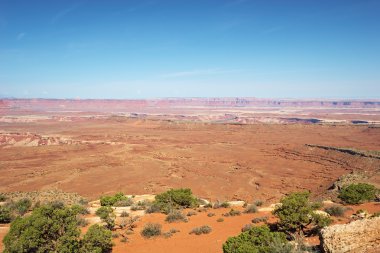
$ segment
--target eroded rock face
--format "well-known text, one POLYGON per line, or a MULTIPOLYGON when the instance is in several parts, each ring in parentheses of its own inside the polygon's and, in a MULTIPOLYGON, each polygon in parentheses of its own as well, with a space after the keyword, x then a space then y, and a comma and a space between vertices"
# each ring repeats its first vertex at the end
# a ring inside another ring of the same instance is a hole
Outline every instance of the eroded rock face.
POLYGON ((377 218, 359 220, 352 222, 348 224, 340 225, 335 225, 322 229, 320 237, 321 237, 321 243, 323 248, 326 253, 339 253, 352 252, 356 253, 375 252, 380 252, 380 217, 375 217, 377 218))

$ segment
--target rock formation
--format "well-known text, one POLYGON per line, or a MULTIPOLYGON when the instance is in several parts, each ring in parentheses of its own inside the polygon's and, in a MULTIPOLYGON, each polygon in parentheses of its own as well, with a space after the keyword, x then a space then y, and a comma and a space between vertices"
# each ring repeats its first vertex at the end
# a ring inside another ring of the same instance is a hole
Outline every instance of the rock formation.
POLYGON ((326 253, 340 253, 351 252, 355 253, 376 252, 380 252, 380 216, 375 218, 358 220, 344 225, 335 225, 324 228, 321 232, 321 244, 323 248, 326 253))

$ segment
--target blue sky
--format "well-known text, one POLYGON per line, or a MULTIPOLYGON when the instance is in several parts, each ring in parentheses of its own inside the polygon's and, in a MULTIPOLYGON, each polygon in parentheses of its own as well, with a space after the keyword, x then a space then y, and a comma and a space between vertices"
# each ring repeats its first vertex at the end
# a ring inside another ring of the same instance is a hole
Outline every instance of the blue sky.
POLYGON ((237 96, 287 98, 380 98, 380 1, 376 0, 215 0, 183 0, 87 1, 0 0, 0 97, 79 98, 118 98, 187 97, 233 97, 237 96))

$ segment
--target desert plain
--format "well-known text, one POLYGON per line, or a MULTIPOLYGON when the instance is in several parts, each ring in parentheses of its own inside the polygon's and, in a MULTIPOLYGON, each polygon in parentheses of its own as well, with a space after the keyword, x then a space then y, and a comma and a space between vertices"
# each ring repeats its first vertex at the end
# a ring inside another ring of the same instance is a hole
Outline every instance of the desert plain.
MULTIPOLYGON (((190 188, 196 196, 211 201, 247 201, 262 200, 267 205, 278 202, 282 196, 290 192, 309 190, 315 199, 324 200, 330 197, 330 190, 339 177, 353 172, 363 173, 366 181, 380 187, 380 101, 317 101, 238 99, 177 99, 132 101, 116 100, 50 100, 40 99, 32 100, 2 99, 0 103, 0 192, 59 190, 76 193, 90 200, 97 200, 100 196, 121 192, 132 195, 157 194, 172 188, 190 188)), ((238 235, 241 226, 253 218, 240 216, 233 222, 226 221, 228 230, 215 229, 213 234, 197 237, 184 235, 176 242, 183 252, 221 252, 221 245, 228 236, 238 235)), ((160 239, 147 241, 140 238, 130 244, 116 245, 115 252, 124 252, 128 247, 136 252, 150 252, 153 248, 160 252, 176 252, 172 239, 160 239)), ((164 220, 160 215, 143 217, 147 220, 164 220)), ((198 224, 202 222, 202 214, 194 218, 198 224)), ((369 208, 380 209, 378 205, 369 208)), ((188 224, 182 224, 184 231, 188 224)))

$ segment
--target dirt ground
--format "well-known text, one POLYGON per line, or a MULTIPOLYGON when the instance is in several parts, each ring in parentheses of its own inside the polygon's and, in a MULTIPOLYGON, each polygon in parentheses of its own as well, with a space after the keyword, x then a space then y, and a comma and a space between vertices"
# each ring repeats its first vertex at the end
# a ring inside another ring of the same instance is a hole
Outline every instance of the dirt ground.
MULTIPOLYGON (((338 177, 353 170, 375 172, 380 167, 380 159, 347 154, 342 152, 305 146, 305 144, 313 144, 338 147, 347 147, 363 150, 380 150, 380 128, 363 125, 260 124, 242 125, 181 122, 119 118, 111 117, 105 119, 89 118, 68 122, 55 120, 45 121, 0 123, 0 132, 15 135, 11 138, 4 137, 1 144, 0 167, 0 192, 58 189, 70 192, 76 192, 90 199, 97 198, 101 195, 121 191, 127 194, 138 194, 159 193, 169 188, 190 187, 197 196, 213 200, 234 200, 241 199, 249 201, 260 199, 270 202, 275 202, 285 193, 307 189, 318 196, 325 192, 338 177), (49 145, 38 145, 39 138, 52 138, 61 139, 61 144, 49 145), (31 133, 37 139, 31 141, 31 133)), ((374 183, 379 183, 377 178, 374 183)))
MULTIPOLYGON (((151 214, 143 216, 137 224, 136 232, 129 236, 129 242, 125 243, 121 243, 119 238, 114 240, 115 246, 112 252, 119 253, 132 251, 141 253, 160 252, 178 252, 189 253, 198 252, 211 253, 222 252, 222 244, 230 237, 240 234, 242 227, 246 224, 252 224, 251 220, 256 217, 271 216, 270 212, 264 212, 252 214, 243 214, 239 216, 229 217, 223 217, 222 214, 227 212, 231 209, 222 208, 222 209, 211 210, 208 212, 202 212, 190 217, 188 222, 168 223, 164 221, 166 216, 163 214, 151 214), (162 231, 166 232, 173 228, 178 229, 180 232, 174 234, 169 238, 160 237, 148 239, 143 238, 140 233, 144 225, 149 222, 162 224, 162 231), (197 235, 188 233, 194 228, 204 225, 210 226, 212 230, 209 234, 197 235), (206 216, 209 213, 215 213, 215 216, 211 217, 206 216), (217 222, 217 218, 223 218, 224 222, 217 222)), ((240 208, 235 208, 235 210, 244 210, 240 208)), ((273 218, 269 220, 275 220, 273 218)))

